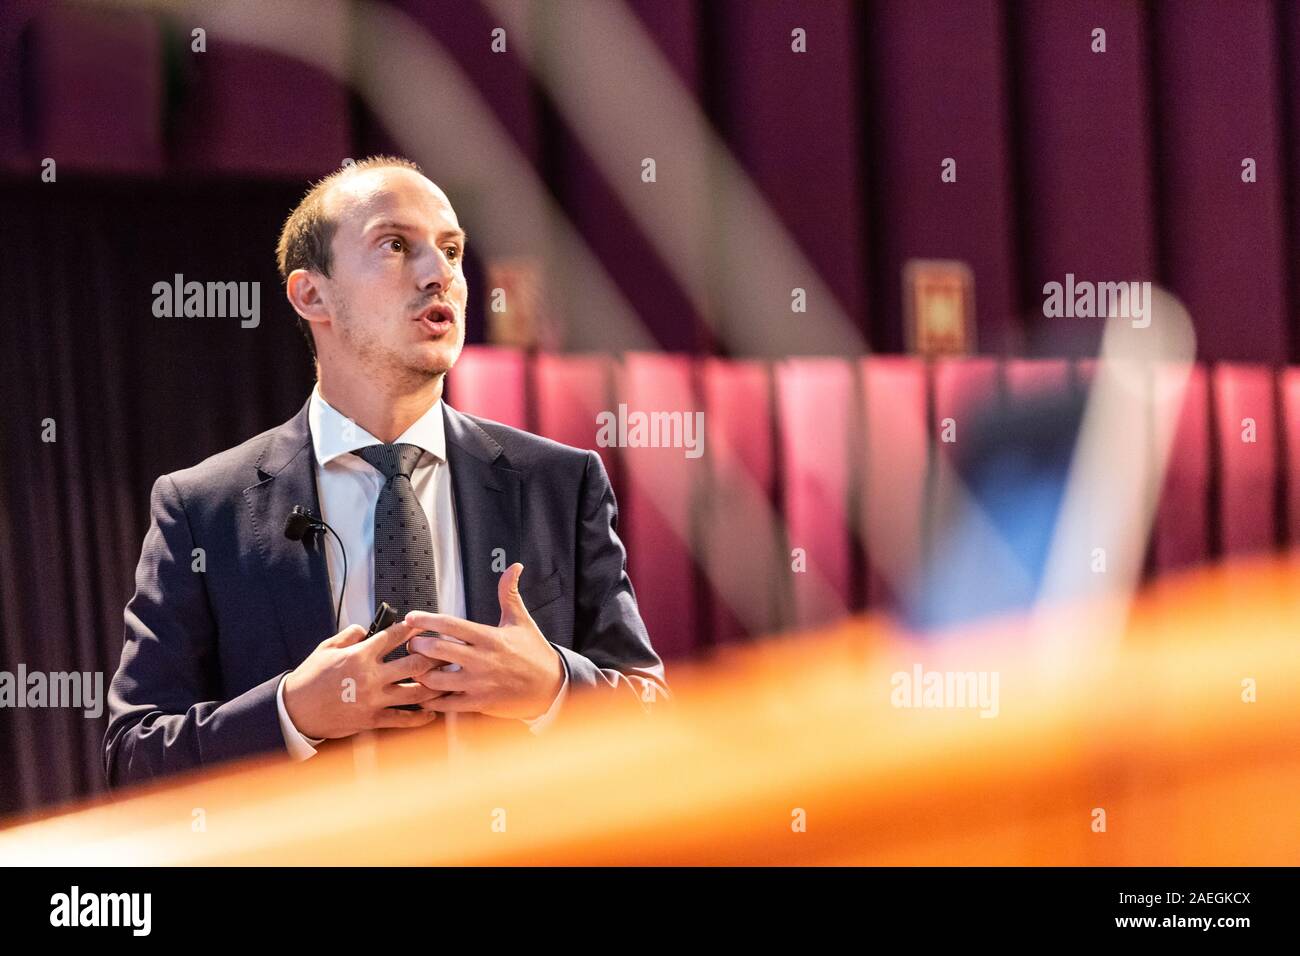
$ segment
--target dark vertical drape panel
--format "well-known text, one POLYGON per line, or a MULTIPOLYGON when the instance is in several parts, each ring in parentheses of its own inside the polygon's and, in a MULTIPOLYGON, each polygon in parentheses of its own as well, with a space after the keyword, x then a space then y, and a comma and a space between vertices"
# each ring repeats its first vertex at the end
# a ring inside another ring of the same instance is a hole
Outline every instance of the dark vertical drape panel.
POLYGON ((1284 149, 1284 164, 1281 174, 1287 213, 1286 269, 1288 310, 1286 325, 1289 342, 1288 360, 1293 364, 1300 363, 1300 271, 1296 266, 1300 250, 1300 139, 1300 4, 1282 1, 1278 6, 1279 53, 1279 87, 1284 149))
MULTIPOLYGON (((1020 351, 1022 323, 1040 333, 1029 349, 1041 353, 1086 350, 1097 326, 1082 319, 1042 323, 1041 286, 1069 271, 1082 278, 1148 271, 1183 298, 1198 325, 1203 359, 1271 361, 1300 353, 1300 303, 1288 265, 1300 252, 1300 210, 1290 181, 1299 170, 1300 5, 1286 0, 962 0, 764 0, 629 0, 637 22, 709 116, 846 313, 869 327, 876 351, 898 351, 904 345, 900 268, 907 258, 959 258, 975 271, 979 348, 986 352, 1020 351), (809 53, 790 53, 790 30, 807 29, 809 53), (939 162, 957 160, 957 183, 940 183, 939 162), (1244 157, 1257 160, 1258 182, 1240 181, 1244 157), (1089 49, 1094 27, 1108 31, 1104 55, 1089 49)), ((207 54, 190 53, 185 25, 156 15, 10 0, 0 11, 0 165, 25 171, 52 153, 62 168, 149 175, 178 170, 281 176, 313 175, 392 141, 374 128, 344 85, 313 67, 212 34, 207 54)), ((710 325, 734 298, 721 280, 710 304, 692 302, 672 265, 538 91, 513 37, 505 54, 491 51, 494 11, 481 0, 455 4, 389 0, 452 56, 529 159, 660 346, 676 350, 727 351, 710 325)), ((552 58, 602 42, 594 30, 566 28, 550 40, 552 58)), ((497 185, 486 171, 479 181, 450 183, 467 210, 497 185)), ((560 5, 522 0, 529 29, 544 34, 560 5)), ((732 263, 719 253, 715 275, 743 283, 746 268, 780 269, 782 263, 732 263)), ((309 25, 331 43, 364 20, 309 25)), ((615 97, 636 73, 593 81, 615 97)), ((724 245, 705 225, 698 245, 724 245)))
MULTIPOLYGON (((436 43, 454 57, 460 69, 465 71, 503 126, 526 156, 536 162, 540 149, 540 122, 533 85, 526 66, 517 55, 519 40, 506 35, 506 52, 494 52, 492 48, 492 31, 500 25, 493 15, 479 2, 429 4, 426 0, 392 0, 392 5, 410 17, 413 22, 427 31, 436 43)), ((448 104, 449 110, 457 104, 448 104)))
MULTIPOLYGON (((424 0, 391 0, 391 6, 410 19, 412 29, 426 31, 436 50, 446 53, 466 76, 526 161, 537 167, 542 161, 542 113, 536 86, 519 54, 519 38, 506 35, 506 52, 493 51, 493 30, 501 24, 480 2, 430 4, 424 0)), ((379 154, 404 155, 422 164, 426 175, 445 189, 461 221, 471 234, 476 233, 474 218, 478 195, 495 187, 487 176, 477 183, 446 179, 435 158, 412 154, 409 137, 393 135, 404 130, 387 130, 360 94, 352 90, 353 132, 352 156, 356 158, 379 154)), ((468 245, 464 266, 470 292, 466 312, 466 340, 469 345, 487 342, 487 250, 480 241, 468 245)), ((445 100, 445 110, 452 112, 468 108, 466 104, 445 100)))
POLYGON ((958 5, 937 0, 889 0, 868 7, 867 48, 872 103, 875 181, 870 192, 881 213, 872 219, 880 231, 868 239, 874 252, 873 310, 888 320, 876 324, 878 350, 902 350, 901 269, 909 258, 951 258, 967 261, 974 270, 979 350, 994 353, 1015 350, 1019 336, 1015 316, 1013 231, 1015 214, 1010 183, 1004 6, 991 0, 969 0, 958 5), (941 182, 941 164, 947 157, 956 160, 956 182, 941 182))
MULTIPOLYGON (((715 22, 712 73, 719 122, 733 153, 809 262, 838 300, 838 306, 867 334, 862 164, 859 152, 861 116, 857 71, 859 56, 854 4, 841 0, 812 4, 790 0, 756 3, 745 0, 723 0, 709 9, 715 22), (805 30, 806 52, 794 53, 792 31, 805 30)), ((807 287, 809 282, 792 271, 788 287, 807 287)), ((794 263, 762 263, 764 269, 792 268, 794 263)), ((729 268, 752 268, 753 264, 738 263, 729 268)))
POLYGON ((24 46, 26 42, 26 25, 41 0, 10 0, 0 6, 0 169, 14 168, 25 159, 27 132, 25 125, 29 108, 24 101, 27 92, 24 71, 24 46))
MULTIPOLYGON (((550 113, 544 166, 550 188, 574 226, 661 349, 688 352, 710 347, 709 332, 679 279, 583 144, 555 112, 550 113)), ((687 89, 698 94, 696 49, 697 21, 692 0, 629 4, 633 21, 687 89)), ((579 28, 581 34, 559 37, 552 31, 547 40, 552 56, 560 56, 565 45, 605 42, 596 30, 579 28)), ((656 157, 656 143, 649 139, 636 144, 638 157, 656 157)), ((630 165, 616 174, 639 181, 641 167, 630 165)), ((620 96, 618 85, 609 86, 607 77, 599 80, 609 96, 620 96)), ((658 168, 657 176, 675 175, 672 169, 658 168)), ((683 250, 683 255, 695 255, 693 250, 683 250)), ((545 20, 538 9, 537 20, 545 20)), ((571 343, 579 351, 582 343, 571 343)))
MULTIPOLYGON (((170 67, 176 92, 170 144, 174 168, 209 173, 247 174, 268 177, 321 176, 338 167, 348 155, 350 138, 347 86, 313 66, 275 52, 235 43, 218 34, 208 36, 209 51, 198 55, 190 53, 189 34, 168 32, 170 67), (249 148, 249 138, 257 139, 257 148, 249 148)), ((311 28, 319 33, 337 33, 345 27, 335 18, 325 18, 311 28)), ((323 42, 342 45, 335 36, 323 42)))
POLYGON ((1283 362, 1287 357, 1285 238, 1279 113, 1277 19, 1275 5, 1259 0, 1227 4, 1204 0, 1181 0, 1153 7, 1156 91, 1155 112, 1159 126, 1158 185, 1161 204, 1163 274, 1168 285, 1188 308, 1198 336, 1197 354, 1207 358, 1283 362), (1257 182, 1242 182, 1242 160, 1253 157, 1257 165, 1257 182))
MULTIPOLYGON (((312 379, 306 351, 274 273, 272 252, 280 220, 299 194, 299 186, 80 185, 62 178, 56 184, 0 185, 0 352, 7 357, 0 393, 5 411, 0 479, 0 670, 100 672, 106 688, 121 655, 124 605, 133 590, 132 574, 147 527, 149 491, 156 476, 187 466, 289 418, 307 397, 312 379), (260 281, 260 325, 245 330, 236 318, 155 318, 152 285, 178 274, 197 281, 260 281), (56 441, 42 442, 42 422, 53 419, 56 441)), ((104 789, 99 746, 107 720, 84 718, 79 710, 0 708, 0 813, 29 809, 104 789)))
POLYGON ((164 74, 162 69, 163 31, 157 18, 145 12, 49 6, 26 24, 24 50, 35 122, 32 131, 37 158, 54 157, 62 169, 158 173, 164 168, 163 129, 164 74))
POLYGON ((1051 3, 1027 2, 1014 5, 1010 22, 1014 68, 1015 135, 1020 185, 1020 262, 1025 325, 1033 340, 1033 351, 1045 354, 1095 354, 1103 321, 1083 318, 1043 318, 1043 284, 1053 281, 1063 283, 1067 274, 1092 282, 1156 280, 1156 213, 1152 171, 1152 122, 1146 17, 1142 6, 1125 0, 1060 0, 1051 3), (1092 32, 1097 28, 1105 30, 1105 52, 1094 52, 1092 32))

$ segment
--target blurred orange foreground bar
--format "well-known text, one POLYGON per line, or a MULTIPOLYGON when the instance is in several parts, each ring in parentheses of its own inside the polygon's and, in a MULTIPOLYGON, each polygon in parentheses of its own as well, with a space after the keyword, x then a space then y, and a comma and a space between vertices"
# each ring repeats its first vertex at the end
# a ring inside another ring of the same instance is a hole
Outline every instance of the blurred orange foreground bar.
POLYGON ((422 730, 329 745, 306 765, 274 760, 183 778, 132 795, 10 825, 0 833, 0 864, 320 864, 615 865, 624 864, 1279 865, 1300 863, 1300 563, 1278 560, 1195 572, 1160 585, 1135 603, 1122 642, 1089 646, 1088 614, 1062 615, 1052 641, 1076 641, 1089 665, 1048 668, 1022 622, 1005 622, 937 644, 912 641, 884 620, 855 620, 828 631, 772 639, 669 674, 678 699, 647 716, 601 713, 591 702, 571 697, 565 722, 530 742, 489 741, 452 761, 429 755, 436 736, 422 730), (955 663, 999 671, 998 716, 988 720, 972 709, 907 709, 891 704, 891 674, 955 663), (1243 701, 1243 681, 1255 681, 1257 701, 1243 701))

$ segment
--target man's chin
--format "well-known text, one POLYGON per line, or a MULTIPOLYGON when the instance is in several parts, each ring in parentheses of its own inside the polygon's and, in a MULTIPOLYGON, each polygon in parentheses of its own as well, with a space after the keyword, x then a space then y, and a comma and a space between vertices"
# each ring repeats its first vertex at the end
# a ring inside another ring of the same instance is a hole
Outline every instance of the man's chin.
POLYGON ((454 346, 448 346, 436 341, 421 344, 418 353, 407 366, 413 370, 429 376, 445 375, 454 365, 462 351, 462 344, 458 343, 454 346))

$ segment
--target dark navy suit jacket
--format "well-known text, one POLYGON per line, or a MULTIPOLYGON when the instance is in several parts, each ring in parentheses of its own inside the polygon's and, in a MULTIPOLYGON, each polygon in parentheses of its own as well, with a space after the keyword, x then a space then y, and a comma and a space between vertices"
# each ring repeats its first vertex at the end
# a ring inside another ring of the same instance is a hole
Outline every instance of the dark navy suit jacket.
MULTIPOLYGON (((151 519, 136 573, 136 589, 125 610, 125 642, 120 665, 110 685, 104 755, 107 778, 114 786, 263 752, 284 751, 275 695, 280 679, 336 630, 322 535, 292 542, 282 534, 286 515, 298 504, 320 513, 307 403, 293 419, 193 467, 162 476, 152 486, 151 519)), ((494 626, 499 620, 497 569, 522 560, 521 595, 542 632, 559 651, 567 668, 571 693, 596 692, 638 707, 667 693, 662 662, 652 647, 626 571, 626 552, 615 531, 618 510, 599 455, 562 445, 511 427, 458 412, 442 403, 469 619, 494 626)), ((486 716, 461 714, 461 720, 494 721, 486 716)))

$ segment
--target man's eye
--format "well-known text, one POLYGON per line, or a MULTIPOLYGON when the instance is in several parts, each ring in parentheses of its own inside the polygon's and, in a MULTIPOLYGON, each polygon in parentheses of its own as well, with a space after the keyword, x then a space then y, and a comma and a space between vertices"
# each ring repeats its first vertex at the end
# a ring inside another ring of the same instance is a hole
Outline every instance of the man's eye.
POLYGON ((390 251, 397 252, 401 252, 406 249, 406 245, 403 239, 397 238, 392 238, 385 241, 385 245, 390 251))
POLYGON ((461 253, 459 248, 455 246, 450 246, 445 249, 448 260, 454 262, 460 258, 461 253))

